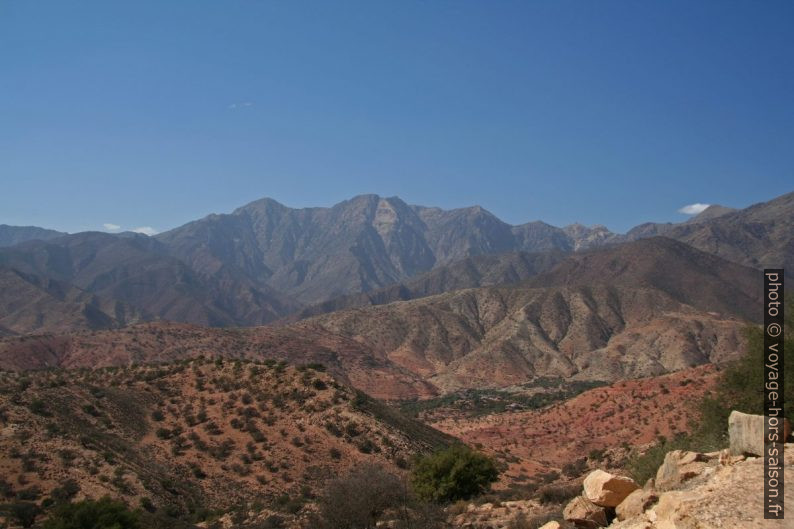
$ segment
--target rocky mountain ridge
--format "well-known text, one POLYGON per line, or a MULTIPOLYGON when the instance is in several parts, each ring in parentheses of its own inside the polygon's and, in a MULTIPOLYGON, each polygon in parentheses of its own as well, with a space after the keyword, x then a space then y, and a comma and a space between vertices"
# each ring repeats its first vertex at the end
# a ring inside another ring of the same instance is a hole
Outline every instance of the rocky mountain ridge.
MULTIPOLYGON (((266 324, 288 316, 294 319, 334 310, 404 300, 461 289, 524 281, 556 264, 563 255, 623 244, 661 234, 731 261, 756 268, 790 264, 794 255, 794 194, 790 194, 739 211, 713 206, 685 224, 643 225, 621 236, 600 227, 587 228, 576 224, 561 229, 537 221, 512 227, 480 207, 445 210, 409 205, 397 198, 362 195, 328 208, 291 209, 270 199, 258 200, 225 215, 211 215, 154 237, 128 233, 114 235, 90 232, 68 235, 24 229, 15 235, 15 242, 26 236, 43 238, 0 248, 0 267, 58 282, 128 307, 143 320, 165 319, 214 326, 242 326, 266 324)), ((35 304, 37 314, 1 315, 17 323, 4 334, 60 330, 46 322, 58 320, 51 314, 61 310, 55 301, 35 304)), ((108 312, 107 327, 126 324, 126 320, 108 312)), ((34 307, 24 299, 8 299, 6 307, 34 307)), ((94 324, 77 317, 75 327, 90 327, 94 324)))

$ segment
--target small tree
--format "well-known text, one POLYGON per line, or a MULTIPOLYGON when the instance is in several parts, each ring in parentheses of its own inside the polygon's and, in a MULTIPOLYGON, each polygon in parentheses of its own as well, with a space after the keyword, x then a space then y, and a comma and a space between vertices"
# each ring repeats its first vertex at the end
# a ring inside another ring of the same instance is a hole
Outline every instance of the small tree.
POLYGON ((43 529, 141 529, 137 514, 129 510, 124 503, 112 500, 108 496, 97 501, 89 500, 58 506, 43 525, 43 529))
POLYGON ((419 497, 428 501, 439 503, 468 499, 485 491, 489 488, 490 484, 497 480, 499 473, 493 461, 488 457, 461 444, 457 444, 448 448, 418 459, 414 467, 412 478, 414 490, 419 497))

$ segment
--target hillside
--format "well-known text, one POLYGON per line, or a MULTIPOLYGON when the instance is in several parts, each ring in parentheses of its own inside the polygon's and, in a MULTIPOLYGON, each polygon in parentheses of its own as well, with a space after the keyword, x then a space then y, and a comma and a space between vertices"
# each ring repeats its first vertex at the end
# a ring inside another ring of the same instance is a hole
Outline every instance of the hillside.
POLYGON ((345 296, 305 308, 290 318, 292 321, 339 310, 374 305, 383 305, 398 301, 404 301, 469 288, 515 283, 525 280, 539 273, 550 269, 564 258, 565 253, 551 251, 544 253, 531 253, 518 252, 503 254, 474 256, 439 267, 413 278, 394 285, 367 292, 345 296))
POLYGON ((478 445, 505 463, 509 469, 502 475, 501 486, 519 488, 529 477, 554 471, 565 476, 566 465, 578 464, 582 467, 569 477, 575 478, 585 473, 584 468, 607 464, 610 468, 620 466, 629 448, 652 444, 661 436, 670 437, 677 432, 688 431, 692 412, 690 403, 714 388, 718 374, 713 366, 702 366, 667 375, 624 381, 587 391, 570 399, 535 410, 503 412, 471 417, 442 406, 425 412, 420 416, 425 422, 472 445, 478 445))
POLYGON ((639 288, 653 288, 663 292, 680 302, 702 310, 737 315, 751 321, 756 321, 760 318, 761 292, 758 270, 737 264, 666 237, 655 237, 605 248, 572 254, 549 271, 530 278, 526 283, 531 286, 540 287, 559 286, 584 287, 602 284, 639 288))
POLYGON ((414 454, 448 443, 450 438, 361 395, 316 369, 292 367, 277 363, 193 361, 174 364, 93 370, 59 370, 24 373, 0 373, 0 475, 3 494, 32 500, 69 493, 76 498, 109 495, 146 508, 196 520, 216 509, 228 511, 252 502, 278 512, 298 513, 328 479, 361 461, 379 462, 398 472, 414 454))

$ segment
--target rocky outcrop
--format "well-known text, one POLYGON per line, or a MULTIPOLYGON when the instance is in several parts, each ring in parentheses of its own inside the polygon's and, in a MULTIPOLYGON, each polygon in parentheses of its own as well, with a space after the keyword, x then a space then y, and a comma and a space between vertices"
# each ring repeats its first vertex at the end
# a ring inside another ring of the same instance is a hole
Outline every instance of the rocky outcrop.
POLYGON ((623 521, 642 514, 648 508, 658 501, 658 494, 652 487, 647 489, 637 489, 627 496, 616 508, 616 515, 618 520, 623 521))
POLYGON ((574 524, 577 528, 590 529, 607 526, 608 520, 608 513, 606 509, 592 502, 584 496, 578 496, 569 502, 563 511, 563 515, 565 520, 574 524))
MULTIPOLYGON (((662 491, 655 487, 661 486, 657 477, 656 486, 635 491, 616 507, 617 518, 609 527, 613 529, 709 529, 713 528, 730 529, 782 529, 791 526, 784 520, 764 520, 763 515, 763 459, 756 457, 721 457, 719 452, 704 454, 677 451, 669 453, 658 474, 666 479, 661 485, 669 489, 662 491)), ((794 444, 786 444, 785 449, 784 474, 786 481, 794 480, 794 444)), ((785 492, 785 502, 792 505, 794 494, 789 486, 785 492)))
POLYGON ((689 480, 702 475, 707 467, 714 467, 716 463, 715 457, 691 451, 674 450, 666 454, 664 461, 657 471, 655 482, 655 488, 660 491, 672 490, 680 488, 689 480))
MULTIPOLYGON (((564 519, 579 528, 609 527, 615 529, 759 529, 793 527, 784 520, 764 519, 764 458, 744 455, 758 449, 758 440, 763 440, 763 417, 734 412, 730 415, 731 449, 710 453, 676 450, 667 454, 654 479, 650 479, 642 489, 631 480, 599 470, 593 471, 583 481, 583 495, 572 500, 563 511, 564 519)), ((783 472, 785 481, 794 481, 794 444, 789 443, 784 446, 783 472)), ((784 503, 794 504, 794 491, 788 486, 784 493, 784 503)), ((790 435, 787 424, 784 436, 790 435)))
MULTIPOLYGON (((764 437, 765 417, 762 415, 757 415, 747 414, 736 411, 731 412, 729 419, 730 455, 741 455, 745 454, 757 456, 763 455, 764 451, 764 437)), ((791 432, 791 428, 788 420, 783 419, 782 423, 781 440, 787 439, 791 432)))
POLYGON ((621 503, 626 497, 639 487, 635 481, 628 477, 614 475, 600 470, 595 470, 586 477, 583 484, 584 492, 584 497, 595 504, 602 507, 615 507, 621 503))

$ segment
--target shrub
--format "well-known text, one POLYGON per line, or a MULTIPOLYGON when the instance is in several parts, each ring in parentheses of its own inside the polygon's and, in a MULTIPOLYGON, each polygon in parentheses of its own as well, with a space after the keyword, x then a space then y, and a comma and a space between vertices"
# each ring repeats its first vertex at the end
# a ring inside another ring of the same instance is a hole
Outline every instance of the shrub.
POLYGON ((43 529, 141 529, 137 514, 128 510, 124 503, 112 500, 108 496, 97 501, 89 500, 58 506, 43 525, 43 529))
POLYGON ((27 502, 17 502, 3 507, 3 510, 7 512, 11 518, 24 528, 32 527, 35 522, 36 518, 41 512, 40 508, 35 503, 27 502))
POLYGON ((441 503, 468 499, 487 490, 492 483, 498 479, 498 471, 493 461, 488 457, 461 444, 456 444, 450 447, 427 456, 419 458, 414 466, 412 477, 412 481, 415 491, 420 498, 430 501, 441 503))
POLYGON ((329 529, 366 528, 374 528, 385 512, 401 505, 404 499, 404 487, 399 478, 377 465, 371 464, 364 464, 353 469, 345 476, 329 483, 319 501, 319 508, 322 527, 329 529))
POLYGON ((58 503, 62 503, 67 502, 73 498, 80 490, 79 484, 73 479, 70 479, 66 481, 59 487, 52 490, 51 496, 54 501, 58 503))
POLYGON ((538 497, 539 501, 543 504, 562 504, 575 497, 581 493, 581 485, 550 485, 544 487, 539 490, 538 497))

